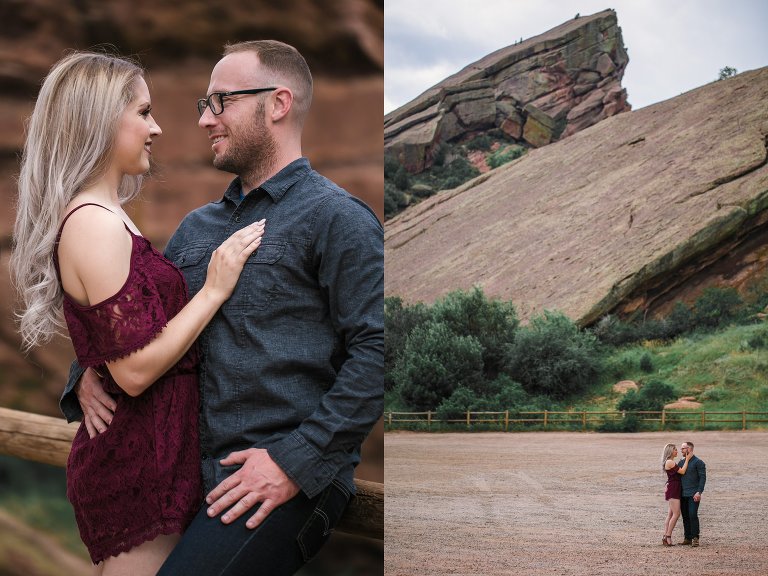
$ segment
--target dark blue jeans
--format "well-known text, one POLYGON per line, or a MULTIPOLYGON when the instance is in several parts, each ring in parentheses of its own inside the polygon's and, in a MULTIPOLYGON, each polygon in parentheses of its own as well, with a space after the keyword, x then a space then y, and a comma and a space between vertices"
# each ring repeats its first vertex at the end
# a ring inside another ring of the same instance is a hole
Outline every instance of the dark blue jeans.
POLYGON ((192 523, 158 573, 159 576, 291 576, 315 555, 327 540, 341 516, 349 499, 349 493, 336 480, 315 498, 309 499, 301 492, 291 500, 276 509, 255 529, 247 529, 244 522, 255 513, 255 508, 228 525, 222 523, 220 517, 210 518, 206 515, 207 506, 203 505, 192 523))
POLYGON ((699 537, 699 521, 698 514, 699 502, 695 502, 692 496, 687 497, 683 496, 681 499, 681 514, 683 519, 684 531, 684 537, 688 540, 699 537))

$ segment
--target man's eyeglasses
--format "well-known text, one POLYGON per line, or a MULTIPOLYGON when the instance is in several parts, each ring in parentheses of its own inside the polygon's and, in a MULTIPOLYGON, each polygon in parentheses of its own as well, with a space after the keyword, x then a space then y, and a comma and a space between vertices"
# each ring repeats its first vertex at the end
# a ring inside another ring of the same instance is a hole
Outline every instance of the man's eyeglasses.
POLYGON ((221 114, 224 110, 224 98, 235 95, 248 94, 257 94, 263 92, 276 90, 276 87, 252 89, 225 92, 217 92, 210 94, 207 98, 199 99, 197 103, 197 107, 200 117, 204 114, 206 108, 210 108, 212 113, 215 115, 221 114))

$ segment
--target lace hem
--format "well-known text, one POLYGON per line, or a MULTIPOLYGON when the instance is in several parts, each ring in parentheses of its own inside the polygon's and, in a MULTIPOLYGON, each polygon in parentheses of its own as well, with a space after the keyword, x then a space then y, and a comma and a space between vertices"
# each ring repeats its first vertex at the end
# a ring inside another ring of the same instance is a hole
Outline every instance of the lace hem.
POLYGON ((161 535, 182 534, 191 522, 191 518, 186 520, 178 519, 163 519, 148 527, 127 535, 118 535, 87 546, 91 559, 94 565, 110 557, 117 556, 132 549, 161 535))
POLYGON ((80 358, 78 358, 78 363, 84 368, 100 366, 107 362, 111 362, 125 358, 148 345, 153 340, 166 328, 167 322, 153 326, 154 331, 145 335, 142 339, 135 341, 127 348, 111 354, 94 355, 80 358))

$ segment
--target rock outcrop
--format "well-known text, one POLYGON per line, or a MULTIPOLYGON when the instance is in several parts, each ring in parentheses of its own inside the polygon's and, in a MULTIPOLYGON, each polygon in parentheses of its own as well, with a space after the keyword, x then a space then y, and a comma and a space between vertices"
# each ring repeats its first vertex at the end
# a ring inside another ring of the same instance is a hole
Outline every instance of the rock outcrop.
POLYGON ((434 154, 440 143, 462 139, 497 127, 509 137, 535 147, 540 147, 575 133, 601 120, 630 109, 621 81, 628 59, 614 10, 607 10, 591 16, 578 17, 538 36, 499 50, 472 64, 428 90, 409 103, 385 116, 385 152, 395 156, 411 173, 418 173, 430 166, 434 154))
POLYGON ((744 290, 768 271, 768 172, 766 147, 768 135, 768 67, 709 84, 658 104, 610 118, 479 177, 456 189, 437 194, 387 222, 385 238, 386 293, 409 300, 430 302, 452 290, 481 285, 488 295, 514 301, 522 318, 547 309, 559 309, 585 325, 608 313, 626 314, 635 311, 666 311, 677 299, 692 302, 707 285, 732 286, 744 290))

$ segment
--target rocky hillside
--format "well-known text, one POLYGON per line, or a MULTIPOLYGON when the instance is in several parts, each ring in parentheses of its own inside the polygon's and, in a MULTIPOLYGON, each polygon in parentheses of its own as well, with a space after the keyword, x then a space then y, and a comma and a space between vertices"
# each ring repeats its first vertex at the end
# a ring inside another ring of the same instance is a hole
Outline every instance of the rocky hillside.
POLYGON ((768 67, 709 84, 656 105, 611 117, 479 177, 456 189, 437 194, 389 221, 385 237, 386 293, 428 303, 454 289, 481 285, 489 295, 513 301, 524 318, 546 309, 559 309, 586 325, 611 312, 660 311, 678 299, 690 302, 708 285, 730 285, 742 290, 765 277, 768 266, 768 173, 766 148, 768 135, 768 67))
POLYGON ((540 147, 573 134, 606 118, 630 109, 621 81, 628 59, 614 10, 608 10, 589 16, 577 17, 545 33, 499 50, 472 64, 428 90, 409 103, 385 116, 384 125, 385 153, 395 158, 412 174, 430 167, 441 143, 466 140, 476 134, 498 129, 508 139, 534 147, 540 147))
POLYGON ((4 112, 0 120, 0 194, 6 200, 0 207, 0 313, 0 405, 57 415, 57 397, 73 352, 68 341, 60 340, 23 358, 18 351, 18 341, 11 313, 12 299, 7 270, 19 153, 24 140, 24 120, 31 112, 33 100, 49 67, 69 49, 84 49, 108 42, 124 54, 136 54, 147 67, 155 117, 165 132, 152 149, 158 165, 143 194, 144 201, 134 203, 133 216, 147 237, 162 247, 186 212, 220 196, 232 176, 212 169, 209 143, 197 125, 196 100, 205 93, 212 68, 226 42, 259 38, 278 38, 293 44, 301 50, 311 65, 316 81, 313 107, 305 129, 304 151, 317 169, 369 203, 383 216, 382 129, 380 122, 383 97, 383 8, 376 0, 342 0, 335 2, 299 0, 284 4, 259 0, 234 0, 223 2, 157 0, 151 3, 114 0, 86 0, 75 2, 37 1, 0 3, 0 99, 4 112))

